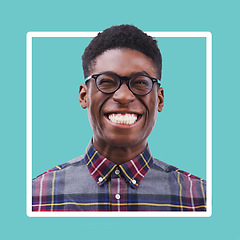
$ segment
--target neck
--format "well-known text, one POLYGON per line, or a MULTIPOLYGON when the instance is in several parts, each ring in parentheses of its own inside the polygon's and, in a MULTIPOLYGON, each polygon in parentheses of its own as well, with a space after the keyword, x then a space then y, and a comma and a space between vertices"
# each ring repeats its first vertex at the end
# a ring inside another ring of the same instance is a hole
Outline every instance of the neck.
POLYGON ((124 146, 118 147, 105 143, 100 143, 93 140, 93 145, 95 149, 99 152, 105 157, 112 162, 116 164, 120 165, 134 158, 138 155, 145 149, 147 145, 147 141, 143 142, 143 143, 136 146, 124 146))

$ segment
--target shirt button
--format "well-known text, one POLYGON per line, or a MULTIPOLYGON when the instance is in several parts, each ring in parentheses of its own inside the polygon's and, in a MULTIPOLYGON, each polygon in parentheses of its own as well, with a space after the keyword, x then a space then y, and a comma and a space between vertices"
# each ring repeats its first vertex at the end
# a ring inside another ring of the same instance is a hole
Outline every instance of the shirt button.
POLYGON ((116 169, 115 172, 115 173, 117 176, 120 172, 120 170, 116 169))
POLYGON ((103 180, 102 176, 101 178, 100 176, 98 179, 99 182, 102 182, 103 180))
POLYGON ((136 183, 136 180, 134 179, 133 178, 132 182, 135 186, 136 183))
POLYGON ((116 199, 120 199, 120 194, 116 194, 115 197, 116 199))

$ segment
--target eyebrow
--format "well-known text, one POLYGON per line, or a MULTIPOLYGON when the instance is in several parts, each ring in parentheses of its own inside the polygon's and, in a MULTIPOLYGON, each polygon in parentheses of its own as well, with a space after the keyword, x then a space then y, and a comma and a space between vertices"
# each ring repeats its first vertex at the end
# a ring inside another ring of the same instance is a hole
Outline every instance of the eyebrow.
MULTIPOLYGON (((140 71, 136 72, 132 72, 127 76, 130 77, 137 74, 141 74, 146 75, 150 77, 150 75, 145 71, 140 71)), ((123 77, 125 76, 120 75, 115 72, 111 71, 104 71, 102 72, 98 73, 101 74, 102 74, 107 72, 116 74, 123 77)))
POLYGON ((139 72, 133 72, 129 75, 131 76, 137 74, 141 74, 145 75, 150 76, 146 71, 141 71, 139 72))

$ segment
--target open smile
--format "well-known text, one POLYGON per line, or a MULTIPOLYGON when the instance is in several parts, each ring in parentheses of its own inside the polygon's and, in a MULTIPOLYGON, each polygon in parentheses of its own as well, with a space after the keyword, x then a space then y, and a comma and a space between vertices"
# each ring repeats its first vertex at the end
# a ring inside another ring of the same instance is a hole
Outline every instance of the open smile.
POLYGON ((143 114, 139 114, 130 112, 123 113, 119 113, 115 112, 117 113, 110 113, 104 114, 105 118, 110 122, 115 125, 128 126, 132 126, 139 121, 142 115, 143 114))

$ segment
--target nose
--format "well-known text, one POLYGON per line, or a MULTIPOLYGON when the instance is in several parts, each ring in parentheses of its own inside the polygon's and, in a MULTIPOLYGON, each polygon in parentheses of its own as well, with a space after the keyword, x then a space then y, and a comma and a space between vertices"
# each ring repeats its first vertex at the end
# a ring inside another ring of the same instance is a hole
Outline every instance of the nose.
POLYGON ((133 101, 134 101, 135 97, 135 96, 130 90, 126 84, 127 83, 123 83, 120 87, 113 95, 113 100, 120 103, 121 104, 127 104, 133 101))

